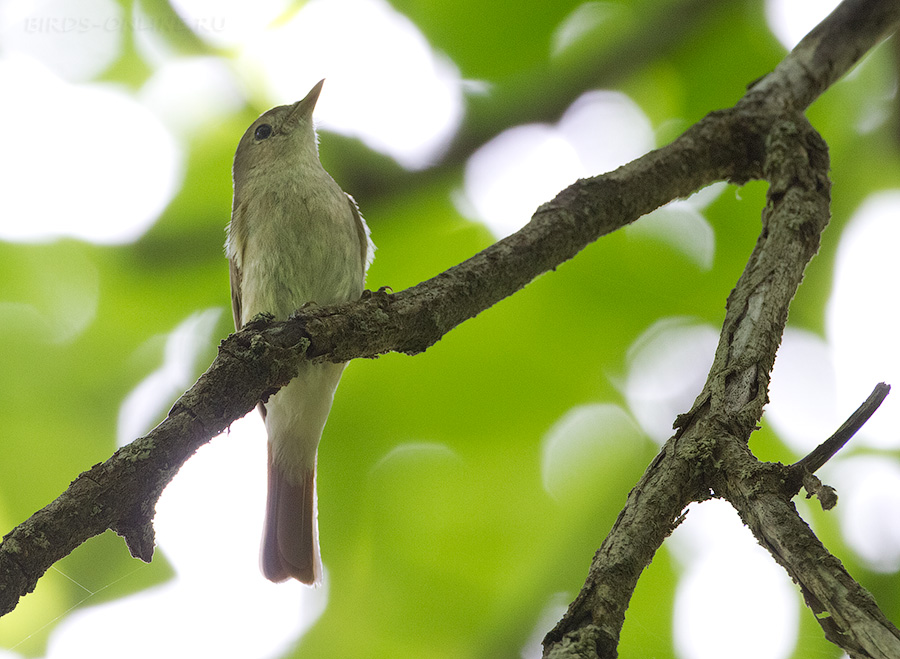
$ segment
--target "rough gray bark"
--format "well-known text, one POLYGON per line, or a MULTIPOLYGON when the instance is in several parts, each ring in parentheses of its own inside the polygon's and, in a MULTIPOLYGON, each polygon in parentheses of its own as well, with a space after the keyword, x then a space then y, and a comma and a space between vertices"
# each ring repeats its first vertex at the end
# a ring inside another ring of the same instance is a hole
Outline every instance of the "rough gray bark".
POLYGON ((725 323, 709 379, 692 409, 677 420, 678 431, 647 469, 594 560, 584 589, 545 641, 545 657, 614 657, 626 606, 641 572, 677 523, 687 503, 717 495, 730 500, 760 541, 799 583, 827 636, 856 657, 900 656, 900 635, 802 522, 790 502, 798 479, 795 470, 757 462, 746 445, 766 401, 768 379, 792 298, 830 214, 827 147, 802 116, 805 108, 900 22, 900 6, 891 0, 847 0, 797 47, 774 72, 755 84, 735 107, 710 114, 674 142, 604 176, 579 180, 538 209, 526 227, 460 264, 412 288, 393 294, 380 291, 348 305, 306 308, 284 323, 261 318, 221 342, 219 356, 158 427, 81 475, 60 497, 7 534, 0 545, 0 615, 12 610, 50 566, 87 539, 109 528, 123 536, 134 556, 150 561, 153 549, 152 513, 161 490, 196 449, 294 377, 300 359, 343 361, 395 351, 413 354, 423 351, 455 327, 570 258, 588 244, 668 202, 720 180, 740 183, 764 177, 771 183, 761 234, 745 271, 729 299, 725 323))
POLYGON ((762 162, 763 176, 770 184, 760 235, 742 276, 729 297, 725 321, 707 383, 690 411, 676 419, 676 433, 665 445, 631 493, 624 509, 594 558, 585 585, 560 622, 544 639, 545 657, 616 658, 619 635, 628 603, 641 573, 681 517, 688 503, 720 495, 732 504, 759 541, 798 583, 826 636, 853 657, 900 657, 900 632, 888 621, 869 595, 824 548, 798 514, 790 500, 796 492, 797 469, 757 461, 746 445, 767 401, 768 380, 787 319, 789 306, 831 214, 827 147, 801 114, 808 105, 886 34, 895 29, 900 16, 897 2, 845 1, 795 48, 774 71, 756 84, 727 115, 730 131, 756 130, 760 141, 747 140, 761 151, 748 152, 748 158, 762 162))

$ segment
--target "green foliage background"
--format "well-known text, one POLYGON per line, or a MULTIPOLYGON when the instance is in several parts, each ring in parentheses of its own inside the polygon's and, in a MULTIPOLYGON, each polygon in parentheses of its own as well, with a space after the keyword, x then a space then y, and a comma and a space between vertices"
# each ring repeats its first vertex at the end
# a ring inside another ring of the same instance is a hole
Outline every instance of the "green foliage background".
MULTIPOLYGON (((550 427, 575 405, 624 401, 616 383, 625 372, 625 350, 661 316, 690 316, 719 326, 727 297, 755 241, 766 188, 752 184, 724 192, 705 214, 717 236, 713 268, 704 272, 676 250, 646 237, 618 232, 451 333, 425 354, 412 358, 394 355, 352 364, 345 375, 320 451, 320 525, 331 578, 329 607, 292 657, 516 657, 555 592, 573 596, 584 580, 591 557, 614 520, 628 491, 656 451, 649 439, 593 468, 595 486, 564 502, 552 500, 541 484, 541 441, 550 427), (448 446, 461 460, 413 459, 372 471, 390 449, 406 442, 429 442, 448 446)), ((765 25, 761 1, 642 0, 609 4, 611 18, 556 59, 550 56, 552 33, 579 1, 521 0, 514 5, 470 0, 394 0, 393 6, 416 23, 435 47, 450 56, 466 78, 490 81, 493 93, 471 98, 459 140, 446 159, 424 173, 408 174, 352 140, 324 133, 320 142, 324 165, 363 208, 379 248, 367 285, 400 290, 453 265, 493 242, 487 229, 460 216, 451 201, 470 151, 505 128, 529 121, 554 121, 585 89, 622 89, 648 113, 662 144, 708 112, 735 103, 747 84, 772 69, 786 53, 765 25)), ((79 472, 110 456, 122 399, 161 362, 165 335, 196 310, 222 307, 218 337, 230 332, 228 273, 221 247, 230 210, 230 166, 237 138, 263 107, 247 107, 225 121, 208 125, 190 140, 187 173, 181 191, 150 231, 134 244, 108 248, 67 239, 41 244, 0 243, 0 300, 44 309, 55 303, 46 284, 95 269, 101 304, 91 326, 70 343, 48 342, 23 315, 0 312, 0 447, 0 530, 6 531, 57 496, 79 472)), ((855 120, 894 75, 891 51, 882 46, 858 75, 839 84, 814 105, 808 114, 831 146, 835 201, 833 222, 795 302, 791 323, 821 333, 834 253, 843 223, 867 194, 898 181, 897 116, 871 134, 856 133, 855 120)), ((672 657, 671 624, 677 569, 663 550, 643 577, 628 614, 620 654, 624 657, 672 657)), ((109 534, 88 542, 59 567, 96 590, 109 586, 83 606, 132 592, 171 577, 164 555, 136 573, 121 540, 109 534)), ((0 645, 8 647, 85 599, 83 591, 52 571, 14 613, 0 622, 0 645)), ((816 514, 830 546, 876 596, 893 620, 900 618, 894 576, 869 573, 858 565, 826 514, 816 514)), ((129 46, 103 78, 138 88, 151 72, 129 46)), ((798 657, 839 657, 807 612, 802 613, 798 657)), ((752 441, 762 457, 787 461, 795 458, 766 427, 752 441)), ((52 623, 16 649, 32 656, 41 655, 52 623)), ((208 47, 186 34, 172 36, 184 53, 205 53, 208 47)), ((148 3, 149 12, 169 13, 166 4, 148 3)), ((211 342, 198 374, 216 353, 211 342)))

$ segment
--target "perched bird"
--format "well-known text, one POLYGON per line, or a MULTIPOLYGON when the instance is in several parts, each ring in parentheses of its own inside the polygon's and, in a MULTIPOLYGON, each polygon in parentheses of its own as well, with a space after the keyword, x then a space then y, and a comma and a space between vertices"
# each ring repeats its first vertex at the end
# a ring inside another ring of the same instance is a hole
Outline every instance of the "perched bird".
MULTIPOLYGON (((299 102, 265 111, 246 131, 238 144, 233 167, 234 196, 226 246, 229 261, 234 321, 238 330, 258 313, 267 312, 283 320, 307 302, 326 305, 360 298, 374 249, 368 229, 352 197, 345 193, 321 165, 312 114, 323 85, 323 79, 299 102)), ((291 577, 309 585, 319 583, 323 577, 318 539, 315 473, 317 449, 345 364, 326 363, 316 364, 303 363, 296 378, 259 406, 268 434, 268 483, 266 512, 261 551, 261 569, 266 578, 276 583, 291 577)))

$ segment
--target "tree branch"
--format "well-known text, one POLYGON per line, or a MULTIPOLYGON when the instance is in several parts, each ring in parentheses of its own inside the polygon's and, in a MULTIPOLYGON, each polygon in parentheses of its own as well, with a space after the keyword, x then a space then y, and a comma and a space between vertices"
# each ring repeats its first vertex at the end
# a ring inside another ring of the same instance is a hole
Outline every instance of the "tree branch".
POLYGON ((598 657, 614 657, 626 607, 640 575, 666 537, 676 527, 688 502, 708 499, 715 486, 712 478, 731 473, 731 465, 721 463, 719 443, 737 441, 742 451, 749 454, 746 444, 767 401, 768 379, 793 296, 800 283, 805 266, 818 249, 819 237, 828 220, 827 156, 824 145, 800 115, 776 124, 769 139, 766 175, 770 182, 769 199, 763 217, 763 229, 746 267, 728 301, 722 333, 706 385, 689 412, 676 418, 677 433, 667 442, 629 496, 624 510, 594 559, 585 586, 555 629, 545 639, 545 657, 570 656, 552 649, 563 640, 589 636, 597 639, 598 657), (785 160, 796 165, 785 170, 785 160), (610 645, 614 652, 599 651, 610 645))
POLYGON ((718 492, 737 509, 742 519, 763 547, 767 549, 800 587, 807 605, 813 612, 827 639, 839 646, 852 657, 870 659, 892 659, 900 656, 900 633, 878 607, 871 595, 851 577, 838 559, 829 553, 802 518, 781 487, 785 469, 779 465, 759 462, 737 442, 728 438, 718 443, 717 458, 728 465, 728 475, 714 480, 718 492))
POLYGON ((786 469, 783 479, 783 491, 787 497, 792 497, 805 487, 808 498, 816 496, 824 510, 830 510, 837 505, 838 498, 835 489, 823 483, 813 474, 842 448, 868 420, 881 404, 892 388, 884 383, 879 383, 864 403, 842 424, 840 428, 805 457, 786 469))
POLYGON ((745 270, 729 298, 722 333, 706 385, 690 411, 676 419, 677 432, 665 445, 630 494, 622 512, 594 558, 585 585, 558 624, 544 639, 544 657, 615 657, 624 614, 639 577, 669 533, 678 525, 686 504, 710 497, 711 491, 730 500, 760 541, 800 584, 827 637, 855 656, 900 657, 899 633, 808 529, 783 491, 784 468, 758 464, 746 445, 767 401, 768 381, 792 299, 800 283, 806 265, 816 252, 830 213, 827 148, 800 113, 900 21, 898 3, 847 0, 797 46, 775 71, 757 82, 734 110, 765 136, 765 178, 771 183, 761 233, 745 270), (792 551, 792 539, 802 538, 809 551, 792 551), (769 498, 759 493, 767 488, 773 493, 769 498), (841 597, 854 596, 852 604, 841 597), (759 467, 749 471, 747 462, 759 467))
POLYGON ((164 486, 196 449, 294 378, 301 359, 342 361, 394 351, 412 354, 422 352, 456 326, 522 288, 535 277, 560 265, 594 240, 637 219, 674 198, 687 196, 710 182, 723 179, 745 181, 758 175, 758 160, 747 155, 759 151, 758 136, 727 112, 712 114, 669 145, 604 176, 576 182, 538 210, 526 227, 456 266, 424 282, 395 294, 379 292, 352 303, 303 309, 288 321, 272 322, 260 317, 222 342, 216 360, 191 389, 176 402, 166 419, 148 434, 117 451, 109 460, 80 475, 61 496, 7 534, 0 545, 0 615, 10 612, 50 566, 86 540, 110 528, 124 537, 133 555, 147 561, 152 556, 153 536, 151 521, 155 504, 164 486))
POLYGON ((856 433, 863 426, 879 407, 890 391, 891 387, 884 383, 879 383, 867 399, 841 426, 837 431, 809 454, 793 465, 793 469, 803 473, 813 474, 838 452, 856 433))
POLYGON ((759 81, 754 87, 754 94, 764 95, 775 94, 774 101, 797 110, 804 110, 829 87, 842 77, 851 68, 873 47, 896 29, 900 16, 900 7, 891 0, 844 0, 835 10, 810 32, 776 68, 773 73, 759 81))
MULTIPOLYGON (((781 116, 788 108, 802 109, 849 68, 896 23, 900 9, 893 2, 848 0, 803 42, 774 72, 754 86, 735 108, 710 114, 671 144, 606 175, 578 181, 538 209, 526 227, 448 271, 398 294, 375 293, 355 303, 303 310, 287 322, 259 320, 221 342, 218 357, 195 385, 175 403, 167 419, 145 436, 118 450, 109 460, 80 475, 60 497, 7 534, 0 545, 0 615, 10 611, 51 565, 85 540, 110 528, 124 536, 133 555, 149 561, 153 547, 152 515, 160 491, 195 450, 293 378, 301 359, 342 361, 394 351, 415 354, 428 348, 447 332, 573 256, 585 246, 675 198, 684 197, 716 180, 739 182, 761 177, 768 136, 775 127, 806 139, 813 159, 821 155, 810 133, 798 118, 781 116)), ((587 627, 602 630, 603 646, 614 652, 626 605, 640 572, 675 524, 686 502, 708 495, 696 474, 712 458, 715 446, 705 445, 703 437, 733 435, 745 442, 761 410, 777 338, 757 346, 753 332, 781 332, 788 304, 827 217, 827 213, 795 227, 774 221, 763 230, 786 234, 794 251, 766 277, 752 276, 731 295, 724 336, 709 383, 691 413, 679 419, 681 428, 648 469, 597 557, 586 587, 548 642, 587 627), (770 293, 785 298, 774 312, 767 307, 770 293), (627 569, 622 582, 604 557, 627 569), (624 586, 624 605, 617 588, 624 586)), ((786 184, 776 197, 770 190, 770 206, 793 203, 793 184, 786 184)), ((761 239, 754 254, 777 241, 761 239)))

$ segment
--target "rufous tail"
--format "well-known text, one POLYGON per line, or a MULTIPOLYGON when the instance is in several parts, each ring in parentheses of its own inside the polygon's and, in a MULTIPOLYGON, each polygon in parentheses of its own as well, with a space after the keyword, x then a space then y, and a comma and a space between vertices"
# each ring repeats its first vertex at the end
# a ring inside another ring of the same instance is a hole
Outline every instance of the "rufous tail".
POLYGON ((268 492, 260 560, 262 572, 268 580, 278 583, 290 578, 294 578, 306 584, 313 585, 321 583, 322 571, 318 539, 315 481, 315 464, 300 475, 299 482, 294 482, 273 460, 272 447, 269 443, 268 458, 268 492))

